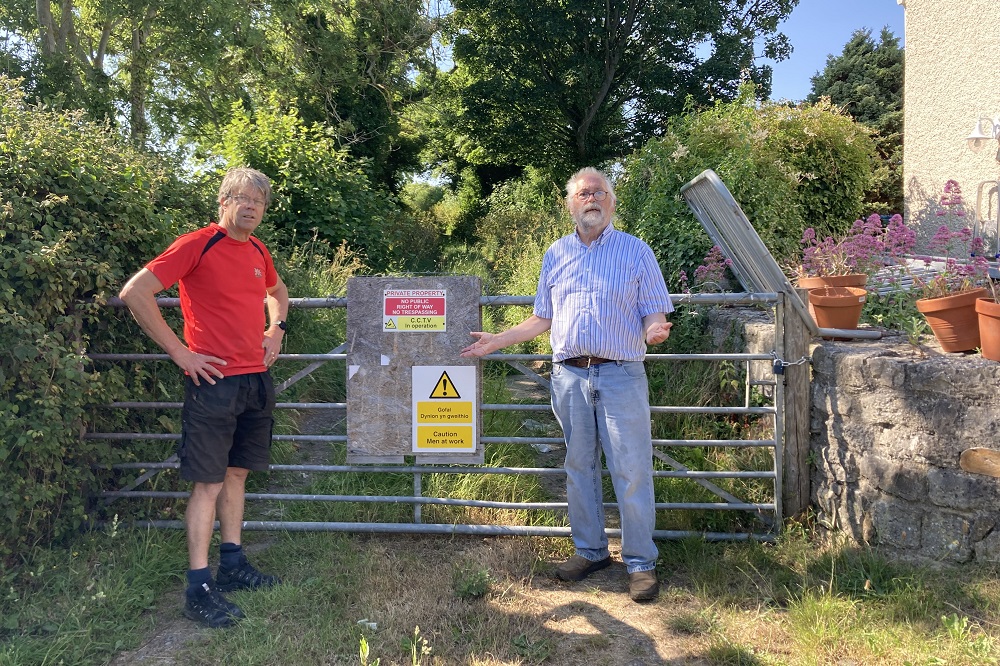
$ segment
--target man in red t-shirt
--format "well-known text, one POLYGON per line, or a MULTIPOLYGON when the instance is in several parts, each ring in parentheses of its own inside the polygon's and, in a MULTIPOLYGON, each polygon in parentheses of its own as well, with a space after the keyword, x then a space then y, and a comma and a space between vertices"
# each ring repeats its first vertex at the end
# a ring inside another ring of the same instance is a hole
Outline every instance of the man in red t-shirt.
POLYGON ((271 200, 271 185, 266 175, 250 168, 229 170, 218 191, 219 222, 181 236, 128 281, 120 295, 142 328, 186 374, 181 440, 178 449, 182 479, 194 482, 186 513, 189 566, 184 615, 212 627, 228 626, 244 616, 242 610, 223 596, 222 591, 267 587, 281 582, 277 577, 260 573, 248 562, 241 545, 246 479, 250 470, 267 470, 269 463, 275 396, 269 368, 277 359, 284 333, 289 302, 287 289, 276 272, 270 254, 261 242, 252 236, 271 200), (184 342, 165 322, 154 295, 178 282, 184 323, 184 342), (207 560, 215 517, 219 517, 221 542, 218 573, 214 581, 207 560))

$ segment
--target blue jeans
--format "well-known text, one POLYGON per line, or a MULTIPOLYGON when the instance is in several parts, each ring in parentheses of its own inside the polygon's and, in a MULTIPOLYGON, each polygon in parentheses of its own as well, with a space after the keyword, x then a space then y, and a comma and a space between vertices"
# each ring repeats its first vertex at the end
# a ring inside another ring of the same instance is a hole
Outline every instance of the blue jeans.
POLYGON ((551 379, 553 411, 563 431, 566 443, 567 499, 572 535, 577 554, 593 562, 609 556, 603 504, 601 455, 602 447, 619 507, 622 531, 622 558, 630 573, 654 569, 658 553, 652 537, 655 521, 650 414, 647 381, 643 362, 602 363, 587 370, 554 362, 551 379))

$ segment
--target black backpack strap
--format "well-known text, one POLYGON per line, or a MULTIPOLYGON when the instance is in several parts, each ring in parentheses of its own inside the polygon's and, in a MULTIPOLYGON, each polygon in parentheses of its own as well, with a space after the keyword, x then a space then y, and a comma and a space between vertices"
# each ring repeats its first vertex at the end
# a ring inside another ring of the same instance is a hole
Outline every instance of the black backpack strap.
MULTIPOLYGON (((200 265, 201 259, 213 246, 228 235, 222 230, 218 230, 208 241, 204 247, 200 255, 195 267, 196 268, 200 265)), ((249 240, 254 247, 261 255, 261 256, 266 258, 263 250, 259 244, 252 239, 249 240)))

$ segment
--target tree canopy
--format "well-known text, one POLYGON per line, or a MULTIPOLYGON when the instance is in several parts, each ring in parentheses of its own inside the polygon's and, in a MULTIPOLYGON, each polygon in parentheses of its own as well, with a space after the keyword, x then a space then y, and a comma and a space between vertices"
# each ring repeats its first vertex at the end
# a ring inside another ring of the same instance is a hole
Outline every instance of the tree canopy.
POLYGON ((881 163, 876 175, 878 186, 871 202, 885 213, 901 212, 903 203, 902 158, 904 50, 899 46, 899 41, 888 28, 882 28, 878 44, 873 38, 871 29, 856 30, 839 56, 828 56, 824 70, 812 77, 812 90, 806 101, 813 104, 826 96, 854 119, 872 128, 881 163))
POLYGON ((757 64, 754 43, 761 40, 765 56, 779 61, 791 53, 786 37, 776 32, 778 22, 786 17, 799 0, 628 0, 612 3, 594 0, 541 0, 529 3, 512 0, 455 0, 449 33, 453 42, 455 67, 439 90, 453 101, 445 105, 451 138, 443 148, 462 156, 470 164, 535 166, 566 172, 581 165, 605 163, 633 151, 662 130, 668 118, 690 105, 702 106, 735 97, 740 80, 751 79, 765 97, 770 89, 771 67, 757 64))
POLYGON ((287 109, 296 108, 307 122, 322 122, 334 129, 339 145, 362 158, 375 181, 395 188, 400 171, 415 170, 416 149, 401 137, 397 117, 412 88, 409 74, 421 57, 434 29, 419 0, 336 0, 255 2, 173 0, 114 2, 106 0, 3 0, 0 4, 0 64, 6 72, 26 76, 30 98, 60 107, 83 109, 93 118, 122 128, 136 145, 211 147, 232 116, 233 102, 240 101, 249 113, 278 99, 287 109))

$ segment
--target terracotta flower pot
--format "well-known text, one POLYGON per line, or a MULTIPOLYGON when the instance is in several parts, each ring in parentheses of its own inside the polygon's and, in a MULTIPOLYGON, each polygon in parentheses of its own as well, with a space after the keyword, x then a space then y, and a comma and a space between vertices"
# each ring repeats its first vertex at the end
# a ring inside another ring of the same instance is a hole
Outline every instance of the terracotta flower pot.
POLYGON ((854 274, 818 277, 799 277, 797 280, 797 286, 804 289, 813 289, 823 287, 865 287, 867 280, 867 275, 863 273, 854 274))
POLYGON ((818 326, 822 328, 849 329, 857 329, 862 309, 866 300, 867 290, 857 287, 823 287, 808 290, 808 299, 814 310, 814 317, 818 326))
POLYGON ((1000 305, 993 298, 979 298, 976 302, 976 311, 978 315, 978 324, 981 344, 980 345, 982 356, 991 360, 1000 361, 1000 305))
POLYGON ((943 297, 916 300, 916 307, 924 316, 935 335, 943 351, 948 352, 970 351, 980 346, 980 335, 976 304, 977 299, 986 296, 986 289, 978 288, 943 297))
MULTIPOLYGON (((840 275, 816 277, 818 276, 805 276, 797 278, 797 286, 801 289, 810 290, 825 287, 856 287, 865 288, 867 280, 867 275, 863 273, 840 275)), ((813 303, 807 303, 809 313, 817 323, 817 326, 825 327, 818 323, 813 303)))

